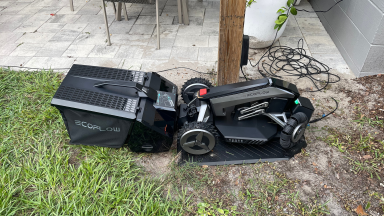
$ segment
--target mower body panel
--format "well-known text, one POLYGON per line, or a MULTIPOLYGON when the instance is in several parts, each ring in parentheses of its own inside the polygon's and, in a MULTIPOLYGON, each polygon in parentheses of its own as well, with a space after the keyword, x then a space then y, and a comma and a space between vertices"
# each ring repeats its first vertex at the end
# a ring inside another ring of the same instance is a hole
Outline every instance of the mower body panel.
POLYGON ((126 144, 135 152, 157 152, 169 150, 173 140, 173 136, 177 129, 177 86, 155 73, 148 73, 137 71, 79 65, 74 64, 70 70, 51 101, 51 105, 56 107, 60 111, 67 129, 72 144, 79 144, 112 147, 118 148, 126 144))

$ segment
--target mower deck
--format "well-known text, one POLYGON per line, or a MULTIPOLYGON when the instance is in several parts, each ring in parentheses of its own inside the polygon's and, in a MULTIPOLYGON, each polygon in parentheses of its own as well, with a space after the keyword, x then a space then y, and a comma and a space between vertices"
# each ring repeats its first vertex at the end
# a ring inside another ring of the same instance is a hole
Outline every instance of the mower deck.
POLYGON ((182 165, 186 163, 196 163, 199 165, 223 165, 244 164, 248 164, 262 162, 273 162, 277 161, 288 160, 296 154, 301 152, 301 149, 306 147, 307 145, 304 137, 300 140, 298 145, 291 149, 285 150, 280 146, 279 141, 279 137, 273 139, 265 144, 261 145, 244 144, 234 143, 228 143, 223 140, 215 146, 215 147, 210 153, 202 155, 193 155, 188 153, 180 149, 177 150, 182 151, 181 156, 181 160, 179 161, 179 165, 182 165))

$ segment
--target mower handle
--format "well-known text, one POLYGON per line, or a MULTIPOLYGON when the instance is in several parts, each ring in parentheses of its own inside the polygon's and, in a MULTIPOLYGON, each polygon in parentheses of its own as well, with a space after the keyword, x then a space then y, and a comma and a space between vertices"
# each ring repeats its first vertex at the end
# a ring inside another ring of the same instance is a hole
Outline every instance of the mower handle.
POLYGON ((94 87, 100 88, 107 85, 112 86, 124 87, 129 88, 133 88, 137 90, 138 92, 138 96, 140 97, 149 98, 156 102, 157 98, 157 91, 149 87, 144 86, 135 82, 129 81, 123 81, 125 82, 119 81, 103 81, 94 84, 94 87))

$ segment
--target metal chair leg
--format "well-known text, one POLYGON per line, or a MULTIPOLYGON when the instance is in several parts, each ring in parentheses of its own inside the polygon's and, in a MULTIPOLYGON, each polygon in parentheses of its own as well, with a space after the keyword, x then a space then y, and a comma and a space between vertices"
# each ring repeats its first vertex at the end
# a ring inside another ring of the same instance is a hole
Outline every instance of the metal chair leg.
POLYGON ((121 21, 121 15, 122 3, 120 2, 118 2, 117 10, 116 17, 116 21, 121 21))
POLYGON ((183 17, 184 23, 185 25, 189 25, 189 17, 187 4, 188 4, 187 0, 182 0, 183 13, 183 17))
POLYGON ((159 51, 160 47, 160 33, 159 18, 159 9, 158 0, 156 0, 156 9, 157 25, 157 48, 159 51))
POLYGON ((181 0, 177 0, 178 10, 178 18, 179 24, 182 24, 183 23, 182 18, 182 4, 181 0))
POLYGON ((116 15, 117 10, 116 7, 115 2, 112 2, 114 9, 115 17, 116 15))
POLYGON ((108 42, 108 46, 112 45, 111 44, 110 35, 109 30, 107 17, 106 13, 105 2, 106 1, 102 0, 102 5, 104 14, 104 18, 106 27, 106 30, 108 42))
POLYGON ((126 5, 124 2, 123 5, 124 3, 123 8, 125 15, 125 20, 128 21, 128 13, 127 12, 126 5))
POLYGON ((70 4, 70 7, 71 11, 75 11, 74 10, 73 0, 69 0, 70 4))

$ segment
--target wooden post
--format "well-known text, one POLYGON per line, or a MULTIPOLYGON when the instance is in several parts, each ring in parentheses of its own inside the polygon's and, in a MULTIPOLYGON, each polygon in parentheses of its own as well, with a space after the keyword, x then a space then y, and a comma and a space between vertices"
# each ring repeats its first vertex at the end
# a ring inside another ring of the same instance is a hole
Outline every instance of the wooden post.
POLYGON ((220 7, 220 19, 219 42, 218 65, 218 85, 222 85, 234 83, 238 82, 239 78, 240 63, 242 46, 244 23, 245 12, 246 4, 246 0, 221 0, 220 7))

